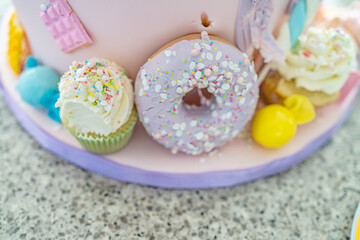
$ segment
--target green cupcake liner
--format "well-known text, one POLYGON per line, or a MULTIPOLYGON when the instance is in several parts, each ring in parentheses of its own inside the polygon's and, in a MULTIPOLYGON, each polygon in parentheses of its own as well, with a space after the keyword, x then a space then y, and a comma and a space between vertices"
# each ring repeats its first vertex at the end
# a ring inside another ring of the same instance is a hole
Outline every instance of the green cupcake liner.
POLYGON ((134 108, 127 122, 122 126, 114 133, 113 133, 108 136, 102 136, 95 134, 91 133, 87 134, 80 134, 73 131, 67 127, 70 132, 79 142, 84 148, 91 152, 98 154, 107 154, 115 152, 119 150, 125 146, 128 142, 132 136, 133 130, 137 121, 137 113, 135 108, 134 108))

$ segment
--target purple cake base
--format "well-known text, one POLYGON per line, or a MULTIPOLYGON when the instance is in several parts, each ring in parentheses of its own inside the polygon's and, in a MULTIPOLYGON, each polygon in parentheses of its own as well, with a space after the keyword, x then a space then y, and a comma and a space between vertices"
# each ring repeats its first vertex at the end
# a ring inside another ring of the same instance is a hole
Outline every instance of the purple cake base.
POLYGON ((31 135, 38 141, 41 146, 69 162, 89 171, 121 181, 152 186, 167 188, 197 189, 204 188, 209 188, 226 187, 251 181, 258 179, 267 177, 287 170, 306 159, 326 143, 341 125, 349 114, 353 105, 354 100, 346 110, 335 126, 317 138, 310 142, 299 152, 290 156, 278 159, 266 164, 251 168, 227 171, 218 171, 202 173, 188 173, 178 174, 150 171, 123 165, 109 160, 105 158, 71 146, 54 138, 39 127, 17 104, 9 93, 5 89, 0 78, 0 88, 7 104, 19 122, 27 131, 31 135))

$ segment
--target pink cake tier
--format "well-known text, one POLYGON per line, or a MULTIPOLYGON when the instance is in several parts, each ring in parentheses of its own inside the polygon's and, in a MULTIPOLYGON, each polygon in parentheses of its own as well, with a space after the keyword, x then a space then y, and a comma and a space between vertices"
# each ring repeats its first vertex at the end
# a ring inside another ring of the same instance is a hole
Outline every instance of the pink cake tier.
MULTIPOLYGON (((110 59, 126 69, 128 75, 134 79, 139 69, 155 51, 172 40, 191 33, 199 33, 205 29, 210 34, 215 35, 236 45, 236 32, 240 31, 238 26, 239 12, 244 4, 253 2, 249 0, 229 0, 225 1, 211 0, 184 0, 180 1, 156 0, 147 1, 141 0, 108 0, 104 1, 90 0, 71 0, 67 1, 82 23, 92 40, 89 46, 67 53, 62 51, 50 33, 47 27, 39 16, 40 6, 46 0, 13 0, 17 14, 26 32, 33 55, 43 63, 61 73, 67 70, 70 63, 74 60, 84 60, 94 57, 110 59), (205 14, 211 24, 208 28, 203 26, 201 18, 205 14)), ((270 32, 274 30, 283 17, 292 0, 272 1, 272 8, 269 25, 270 32)), ((267 0, 262 2, 270 2, 267 0)))

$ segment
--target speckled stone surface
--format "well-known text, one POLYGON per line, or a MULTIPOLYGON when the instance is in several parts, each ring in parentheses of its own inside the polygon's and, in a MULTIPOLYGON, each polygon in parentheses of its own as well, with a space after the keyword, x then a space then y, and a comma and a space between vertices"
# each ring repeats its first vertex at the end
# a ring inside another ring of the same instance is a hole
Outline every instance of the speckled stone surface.
MULTIPOLYGON (((165 190, 117 182, 82 170, 54 156, 41 148, 18 124, 0 96, 0 239, 164 239, 348 239, 353 215, 360 196, 360 100, 358 100, 350 117, 332 140, 322 149, 306 161, 288 172, 251 183, 230 188, 197 191, 165 190)), ((0 7, 8 1, 1 0, 0 7)))

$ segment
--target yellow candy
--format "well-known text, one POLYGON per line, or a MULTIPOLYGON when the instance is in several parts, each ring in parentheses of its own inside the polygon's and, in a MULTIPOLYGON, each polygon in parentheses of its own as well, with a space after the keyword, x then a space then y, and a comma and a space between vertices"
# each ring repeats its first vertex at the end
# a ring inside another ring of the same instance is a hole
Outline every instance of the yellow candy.
POLYGON ((297 124, 304 124, 314 119, 315 117, 315 111, 313 105, 308 98, 302 95, 296 94, 285 99, 284 106, 276 104, 266 106, 255 114, 252 125, 252 135, 255 141, 264 147, 273 148, 279 147, 284 145, 292 139, 296 132, 297 124))
POLYGON ((304 124, 311 121, 315 118, 315 112, 313 104, 312 104, 308 98, 304 96, 299 94, 295 94, 285 99, 283 103, 286 108, 288 108, 291 113, 292 113, 297 124, 304 124))
POLYGON ((255 114, 252 124, 252 135, 255 141, 267 148, 274 148, 282 146, 289 142, 295 134, 297 126, 293 115, 288 109, 281 105, 273 104, 265 107, 260 110, 255 114))
POLYGON ((8 50, 8 54, 10 65, 15 73, 19 74, 21 70, 21 60, 22 46, 22 42, 25 36, 23 29, 18 22, 18 21, 17 17, 15 13, 13 13, 10 19, 9 24, 9 35, 8 50))

